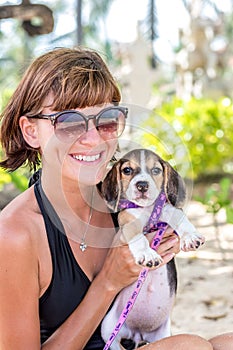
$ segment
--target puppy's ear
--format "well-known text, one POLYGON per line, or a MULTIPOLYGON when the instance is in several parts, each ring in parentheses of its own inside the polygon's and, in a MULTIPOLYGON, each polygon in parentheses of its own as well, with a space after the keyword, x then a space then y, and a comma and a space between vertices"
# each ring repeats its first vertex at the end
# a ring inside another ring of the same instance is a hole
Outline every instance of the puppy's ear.
POLYGON ((119 170, 120 172, 120 162, 117 162, 107 174, 101 185, 101 193, 107 204, 114 212, 118 210, 117 209, 120 197, 121 190, 120 175, 119 170))
POLYGON ((178 173, 168 162, 164 162, 163 167, 164 165, 164 189, 168 200, 173 206, 177 207, 182 206, 184 199, 185 201, 186 193, 185 184, 182 178, 178 173))

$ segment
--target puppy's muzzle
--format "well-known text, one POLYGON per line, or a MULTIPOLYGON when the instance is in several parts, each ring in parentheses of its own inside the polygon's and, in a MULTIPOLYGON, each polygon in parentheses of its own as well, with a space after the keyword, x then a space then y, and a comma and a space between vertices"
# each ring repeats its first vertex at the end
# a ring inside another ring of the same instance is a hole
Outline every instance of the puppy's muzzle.
POLYGON ((136 187, 138 191, 144 193, 148 191, 149 187, 149 183, 146 181, 139 181, 136 183, 136 187))

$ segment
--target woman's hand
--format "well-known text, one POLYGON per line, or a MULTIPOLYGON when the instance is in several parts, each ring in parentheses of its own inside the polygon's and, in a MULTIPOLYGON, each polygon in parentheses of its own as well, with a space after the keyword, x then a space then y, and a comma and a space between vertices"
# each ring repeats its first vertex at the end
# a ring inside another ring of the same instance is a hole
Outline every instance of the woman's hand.
POLYGON ((113 243, 113 247, 109 249, 105 262, 100 273, 110 288, 112 288, 118 292, 125 287, 131 284, 136 281, 143 267, 143 266, 136 264, 135 259, 132 254, 127 244, 123 244, 120 240, 120 231, 116 236, 113 243))

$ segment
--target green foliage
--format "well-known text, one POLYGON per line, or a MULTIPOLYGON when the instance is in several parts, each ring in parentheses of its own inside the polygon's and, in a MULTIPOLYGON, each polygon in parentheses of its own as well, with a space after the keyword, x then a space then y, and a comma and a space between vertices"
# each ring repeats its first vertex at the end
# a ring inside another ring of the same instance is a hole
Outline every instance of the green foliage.
POLYGON ((27 175, 23 173, 22 169, 20 169, 13 173, 10 173, 11 179, 11 180, 14 184, 20 191, 24 191, 28 186, 28 176, 25 176, 27 175))
POLYGON ((224 209, 226 212, 226 218, 228 223, 233 223, 233 209, 231 197, 231 181, 230 179, 225 177, 220 180, 219 184, 212 184, 203 195, 204 196, 196 196, 193 198, 205 205, 207 212, 211 213, 215 216, 221 210, 219 209, 224 209))
POLYGON ((13 92, 13 90, 9 88, 8 89, 4 89, 1 95, 0 102, 0 113, 6 105, 10 98, 13 92))
POLYGON ((6 184, 11 182, 11 178, 10 174, 6 172, 1 168, 0 169, 0 190, 2 190, 3 186, 6 184))
MULTIPOLYGON (((24 191, 28 186, 28 174, 26 170, 22 168, 12 173, 8 172, 1 168, 0 169, 0 190, 4 190, 3 189, 6 184, 13 183, 15 187, 21 191, 24 191)), ((0 101, 0 112, 2 111, 9 99, 13 92, 13 90, 9 88, 3 91, 0 101)), ((0 147, 0 158, 2 158, 2 153, 0 147)))
POLYGON ((222 178, 224 179, 220 180, 219 184, 212 184, 203 195, 204 196, 196 196, 193 198, 199 201, 206 206, 207 210, 207 212, 212 213, 215 215, 219 212, 219 210, 226 207, 230 205, 231 201, 230 196, 230 192, 231 180, 228 178, 222 178))
MULTIPOLYGON (((228 174, 233 172, 232 150, 233 148, 233 108, 232 101, 228 98, 222 98, 217 101, 206 99, 197 99, 193 98, 188 101, 182 101, 175 98, 168 102, 164 103, 161 107, 155 110, 150 117, 147 122, 155 131, 158 138, 163 141, 170 156, 177 153, 177 139, 179 139, 188 150, 187 154, 179 154, 180 162, 187 162, 189 157, 192 165, 192 169, 194 178, 199 178, 206 177, 207 174, 228 174), (165 119, 174 130, 167 132, 168 128, 164 128, 161 122, 157 115, 165 119)), ((145 138, 148 142, 151 135, 146 135, 145 138)), ((187 175, 192 178, 191 171, 187 175)))
POLYGON ((226 218, 228 223, 233 224, 233 209, 232 205, 228 205, 225 209, 226 211, 226 218))
POLYGON ((28 186, 28 176, 25 171, 25 170, 20 169, 12 173, 10 173, 0 168, 0 190, 2 190, 6 184, 13 183, 15 187, 21 191, 24 191, 28 186))

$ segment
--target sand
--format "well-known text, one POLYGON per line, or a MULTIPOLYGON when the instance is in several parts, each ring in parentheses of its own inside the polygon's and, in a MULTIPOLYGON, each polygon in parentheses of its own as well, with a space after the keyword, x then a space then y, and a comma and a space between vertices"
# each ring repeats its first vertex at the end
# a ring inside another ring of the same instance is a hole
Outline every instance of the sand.
POLYGON ((191 202, 187 208, 186 213, 191 221, 206 238, 206 243, 198 251, 186 253, 180 252, 176 258, 178 273, 178 290, 175 304, 172 315, 172 334, 187 333, 196 334, 208 338, 224 332, 233 331, 233 229, 233 225, 226 224, 225 212, 223 210, 219 212, 217 217, 218 225, 218 233, 214 229, 212 214, 206 212, 205 207, 198 202, 191 202))

